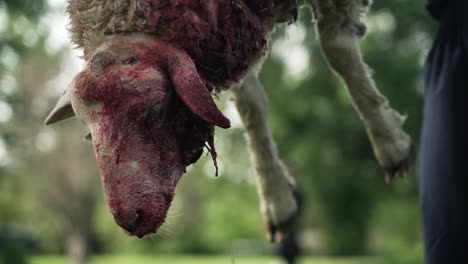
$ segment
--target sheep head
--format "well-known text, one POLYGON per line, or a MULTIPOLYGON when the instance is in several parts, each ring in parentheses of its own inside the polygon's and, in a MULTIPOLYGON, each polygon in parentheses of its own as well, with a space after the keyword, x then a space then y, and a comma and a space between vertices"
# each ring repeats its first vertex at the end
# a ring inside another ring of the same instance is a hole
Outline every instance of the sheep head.
MULTIPOLYGON (((85 123, 90 130, 92 142, 100 172, 106 199, 116 222, 130 234, 140 237, 156 231, 164 221, 174 195, 175 186, 188 165, 197 161, 207 143, 212 146, 214 126, 226 128, 230 126, 229 121, 217 108, 206 85, 199 75, 190 57, 183 51, 152 36, 139 34, 109 36, 98 48, 86 55, 86 64, 84 70, 77 75, 47 119, 45 124, 50 124, 75 115, 85 123)), ((215 155, 213 147, 209 150, 215 155)))

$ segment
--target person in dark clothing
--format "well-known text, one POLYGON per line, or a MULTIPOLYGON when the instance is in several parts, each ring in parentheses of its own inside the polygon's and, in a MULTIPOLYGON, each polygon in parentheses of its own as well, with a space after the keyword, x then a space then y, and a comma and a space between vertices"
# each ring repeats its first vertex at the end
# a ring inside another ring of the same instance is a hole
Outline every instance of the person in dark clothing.
MULTIPOLYGON (((429 12, 434 18, 439 19, 440 19, 441 15, 443 12, 447 2, 451 1, 449 0, 428 0, 427 8, 429 12)), ((454 0, 456 1, 458 0, 454 0)))
POLYGON ((468 263, 468 175, 466 167, 468 160, 464 154, 468 147, 468 131, 467 127, 468 103, 468 38, 467 1, 429 0, 428 9, 431 15, 439 21, 439 29, 425 66, 425 85, 426 85, 420 168, 420 197, 422 210, 425 259, 425 264, 439 264, 468 263))

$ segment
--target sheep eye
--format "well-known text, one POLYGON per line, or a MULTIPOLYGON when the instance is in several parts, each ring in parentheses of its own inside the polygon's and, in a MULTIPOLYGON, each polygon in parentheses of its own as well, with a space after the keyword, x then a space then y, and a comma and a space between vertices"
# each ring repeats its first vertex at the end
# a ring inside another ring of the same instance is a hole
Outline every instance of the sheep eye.
POLYGON ((186 165, 189 165, 197 162, 200 158, 203 153, 203 148, 201 148, 194 151, 190 154, 187 156, 186 161, 186 165))
POLYGON ((122 61, 122 64, 128 65, 132 65, 136 63, 137 62, 136 58, 132 57, 125 59, 122 61))

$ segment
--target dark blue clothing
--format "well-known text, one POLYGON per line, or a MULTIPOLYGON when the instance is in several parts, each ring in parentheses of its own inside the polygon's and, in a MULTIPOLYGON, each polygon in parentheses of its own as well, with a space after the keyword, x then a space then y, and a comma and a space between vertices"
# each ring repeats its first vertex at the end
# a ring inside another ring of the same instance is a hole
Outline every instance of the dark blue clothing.
POLYGON ((435 18, 439 19, 448 1, 451 1, 449 0, 428 0, 427 8, 430 14, 435 18))
POLYGON ((468 263, 468 172, 467 168, 468 160, 466 153, 468 149, 468 131, 467 127, 468 117, 468 38, 467 23, 461 20, 463 16, 453 15, 463 13, 458 9, 451 7, 446 7, 445 11, 440 16, 440 28, 432 49, 428 57, 425 70, 425 82, 426 86, 420 169, 420 195, 422 211, 426 264, 437 264, 468 263))
POLYGON ((468 1, 464 0, 428 0, 427 9, 432 16, 437 20, 441 20, 445 13, 449 13, 450 19, 453 20, 457 20, 467 22, 468 18, 466 15, 468 5, 468 1))

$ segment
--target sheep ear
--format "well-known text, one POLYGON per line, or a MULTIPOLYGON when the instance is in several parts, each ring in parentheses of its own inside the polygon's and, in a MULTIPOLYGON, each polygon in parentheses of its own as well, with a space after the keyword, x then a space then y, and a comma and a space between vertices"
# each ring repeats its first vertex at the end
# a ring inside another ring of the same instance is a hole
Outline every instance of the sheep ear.
POLYGON ((70 87, 68 87, 58 101, 56 105, 44 122, 46 126, 75 116, 75 114, 71 104, 71 102, 69 94, 70 87))
POLYGON ((190 57, 184 53, 175 55, 175 57, 171 59, 168 65, 168 69, 169 77, 177 94, 188 108, 196 115, 208 123, 224 128, 230 128, 230 122, 217 107, 209 91, 206 87, 198 73, 194 64, 190 57))

